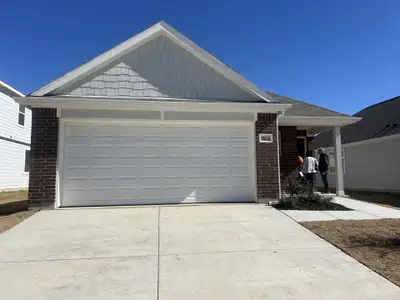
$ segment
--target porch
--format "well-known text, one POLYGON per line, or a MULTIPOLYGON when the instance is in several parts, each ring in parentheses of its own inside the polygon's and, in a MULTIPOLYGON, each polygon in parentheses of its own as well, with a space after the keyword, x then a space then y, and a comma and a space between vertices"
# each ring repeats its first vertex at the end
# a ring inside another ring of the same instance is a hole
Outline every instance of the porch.
MULTIPOLYGON (((345 125, 327 126, 320 126, 324 124, 316 126, 296 126, 292 120, 281 118, 279 121, 279 161, 281 181, 281 189, 284 190, 290 179, 296 178, 298 175, 298 155, 305 159, 307 151, 311 150, 316 152, 317 149, 313 149, 309 147, 309 143, 313 140, 314 136, 322 132, 332 130, 333 133, 332 138, 334 146, 333 162, 330 161, 330 165, 334 165, 335 167, 336 196, 344 196, 343 165, 341 137, 341 132, 340 127, 345 125)), ((322 124, 325 120, 322 117, 320 121, 322 124)), ((318 160, 318 156, 314 153, 315 156, 318 160)))

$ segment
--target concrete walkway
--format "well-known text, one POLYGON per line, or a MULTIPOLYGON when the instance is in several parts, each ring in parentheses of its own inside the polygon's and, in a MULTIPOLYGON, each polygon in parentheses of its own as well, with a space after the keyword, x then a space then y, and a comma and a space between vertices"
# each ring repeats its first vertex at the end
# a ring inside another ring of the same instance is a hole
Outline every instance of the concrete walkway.
POLYGON ((339 197, 335 196, 333 201, 354 210, 350 211, 307 211, 291 210, 281 211, 285 214, 298 222, 313 221, 322 221, 339 220, 337 219, 346 220, 360 220, 373 219, 396 218, 400 218, 400 210, 398 209, 385 207, 378 205, 361 201, 355 200, 345 197, 339 197))
POLYGON ((91 209, 42 211, 10 230, 0 235, 0 284, 1 298, 9 300, 54 299, 117 300, 134 299, 160 299, 164 300, 199 299, 237 300, 258 299, 334 300, 375 299, 400 300, 400 289, 315 235, 275 209, 258 204, 234 205, 216 205, 91 209))

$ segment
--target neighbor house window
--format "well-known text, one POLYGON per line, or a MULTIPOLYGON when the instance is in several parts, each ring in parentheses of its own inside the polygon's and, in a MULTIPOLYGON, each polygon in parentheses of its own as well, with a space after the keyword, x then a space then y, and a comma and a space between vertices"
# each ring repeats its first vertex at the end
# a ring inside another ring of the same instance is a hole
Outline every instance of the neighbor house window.
POLYGON ((25 106, 20 104, 19 106, 18 123, 20 125, 24 126, 25 122, 25 113, 26 109, 25 106))
POLYGON ((31 152, 30 150, 26 150, 25 153, 25 161, 24 172, 29 172, 31 168, 31 152))

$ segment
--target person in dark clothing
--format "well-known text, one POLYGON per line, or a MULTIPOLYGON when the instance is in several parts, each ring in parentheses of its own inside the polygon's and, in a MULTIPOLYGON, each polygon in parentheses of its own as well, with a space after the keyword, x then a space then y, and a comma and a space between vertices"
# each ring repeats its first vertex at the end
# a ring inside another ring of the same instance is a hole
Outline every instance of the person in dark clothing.
POLYGON ((319 158, 319 170, 321 175, 321 179, 324 185, 324 193, 330 193, 329 188, 328 179, 327 177, 329 169, 329 159, 328 155, 324 153, 324 149, 323 148, 319 148, 318 150, 319 158))

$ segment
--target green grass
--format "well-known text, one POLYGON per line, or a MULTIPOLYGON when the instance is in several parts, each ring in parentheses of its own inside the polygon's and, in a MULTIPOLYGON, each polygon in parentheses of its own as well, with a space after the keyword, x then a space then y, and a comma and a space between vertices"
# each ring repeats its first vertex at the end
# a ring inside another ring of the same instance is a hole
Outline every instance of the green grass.
POLYGON ((0 204, 3 203, 13 202, 23 200, 27 200, 28 196, 28 191, 26 190, 17 190, 19 191, 14 191, 0 192, 0 204))

